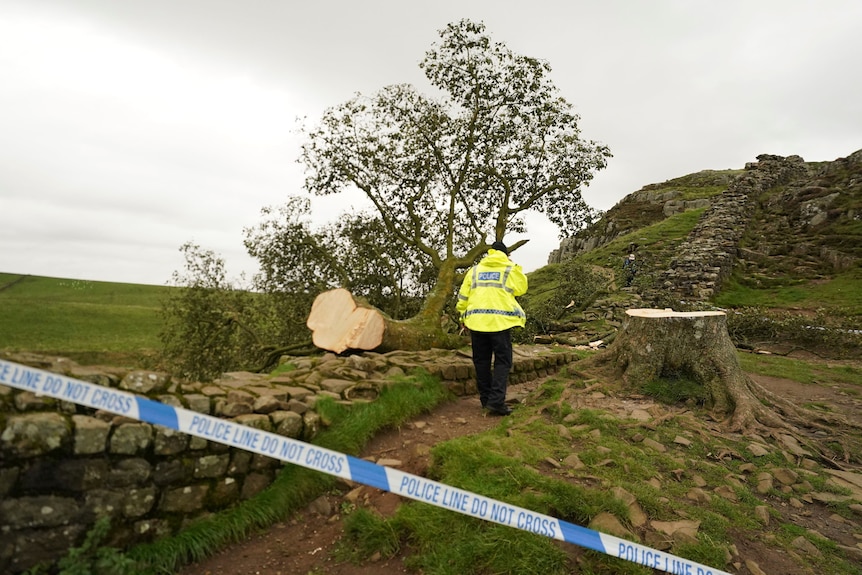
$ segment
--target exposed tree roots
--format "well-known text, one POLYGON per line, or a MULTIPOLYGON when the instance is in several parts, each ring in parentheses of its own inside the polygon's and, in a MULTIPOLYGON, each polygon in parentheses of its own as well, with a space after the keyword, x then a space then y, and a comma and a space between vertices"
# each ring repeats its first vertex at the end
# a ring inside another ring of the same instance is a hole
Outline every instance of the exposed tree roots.
POLYGON ((595 359, 594 364, 620 376, 625 385, 636 388, 658 379, 686 379, 701 384, 705 392, 706 405, 729 433, 768 435, 796 456, 816 458, 828 465, 841 468, 843 463, 862 462, 861 450, 850 447, 854 440, 851 431, 858 431, 862 427, 839 415, 818 412, 801 407, 761 386, 743 372, 726 329, 725 316, 722 312, 699 312, 679 313, 666 310, 629 310, 627 319, 612 345, 595 359))

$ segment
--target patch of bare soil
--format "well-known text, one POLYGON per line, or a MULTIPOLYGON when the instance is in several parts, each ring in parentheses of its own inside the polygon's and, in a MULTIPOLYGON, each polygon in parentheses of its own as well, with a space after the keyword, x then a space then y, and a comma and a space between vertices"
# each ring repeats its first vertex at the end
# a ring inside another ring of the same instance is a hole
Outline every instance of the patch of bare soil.
MULTIPOLYGON (((391 515, 402 501, 401 496, 357 484, 344 486, 341 495, 326 495, 285 521, 238 544, 230 546, 214 556, 180 571, 181 575, 218 575, 222 574, 275 575, 299 574, 332 575, 394 575, 408 572, 400 555, 390 559, 381 559, 360 565, 337 561, 331 556, 336 544, 343 534, 341 509, 345 506, 358 505, 375 510, 385 516, 391 515)), ((483 432, 499 424, 501 418, 484 415, 478 397, 472 395, 438 406, 434 411, 409 422, 397 429, 390 429, 378 435, 363 450, 362 457, 376 462, 397 461, 399 470, 423 476, 428 468, 431 446, 458 437, 483 432)), ((539 384, 534 383, 510 387, 510 400, 539 384)))
MULTIPOLYGON (((207 559, 182 569, 178 575, 289 575, 391 575, 409 573, 403 562, 411 550, 405 549, 394 558, 375 558, 361 565, 335 559, 333 553, 343 534, 343 509, 355 505, 373 509, 385 516, 391 515, 403 500, 399 496, 366 486, 345 484, 341 493, 323 496, 287 520, 230 547, 207 559)), ((434 444, 461 436, 479 433, 500 424, 500 417, 483 416, 478 397, 464 397, 443 405, 397 429, 387 430, 376 437, 365 447, 362 457, 386 465, 395 460, 399 469, 423 476, 428 469, 430 449, 434 444)), ((801 405, 819 404, 850 417, 860 418, 859 399, 843 390, 814 385, 804 385, 788 380, 757 376, 757 381, 766 388, 790 398, 801 405)), ((838 542, 853 545, 851 533, 825 505, 807 505, 804 510, 785 505, 777 509, 784 519, 831 537, 838 542)), ((755 562, 770 573, 789 575, 810 575, 793 557, 744 534, 735 541, 742 556, 755 562)), ((539 381, 509 387, 509 402, 517 403, 539 385, 539 381)), ((572 566, 577 574, 577 558, 583 550, 565 543, 559 545, 571 547, 572 566)), ((632 408, 630 398, 619 398, 618 412, 630 412, 632 408)), ((744 575, 752 573, 743 565, 736 572, 744 575)))

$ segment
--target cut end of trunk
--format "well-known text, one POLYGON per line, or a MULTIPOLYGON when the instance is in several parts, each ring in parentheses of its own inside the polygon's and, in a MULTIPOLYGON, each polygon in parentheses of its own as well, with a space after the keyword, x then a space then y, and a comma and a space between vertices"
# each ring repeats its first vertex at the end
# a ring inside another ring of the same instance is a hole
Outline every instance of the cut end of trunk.
POLYGON ((686 317, 697 317, 720 316, 727 315, 722 311, 704 311, 682 312, 676 312, 669 308, 663 309, 641 308, 631 309, 626 310, 626 314, 633 317, 650 318, 686 317))
POLYGON ((342 287, 319 294, 313 304, 306 325, 312 332, 312 341, 316 347, 339 353, 348 349, 373 350, 381 344, 385 329, 385 320, 377 309, 360 306, 349 291, 342 287))

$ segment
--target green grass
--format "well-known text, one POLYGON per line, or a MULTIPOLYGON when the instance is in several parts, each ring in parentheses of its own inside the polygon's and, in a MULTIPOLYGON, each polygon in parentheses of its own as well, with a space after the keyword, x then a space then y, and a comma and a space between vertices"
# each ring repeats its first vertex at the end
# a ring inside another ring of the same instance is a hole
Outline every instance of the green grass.
MULTIPOLYGON (((291 514, 335 486, 338 478, 299 466, 286 465, 272 484, 257 496, 238 505, 194 522, 191 526, 176 535, 133 548, 128 554, 150 571, 158 573, 173 573, 184 564, 201 560, 232 542, 240 541, 258 529, 267 527, 291 514)), ((383 428, 394 427, 429 410, 450 397, 449 393, 425 372, 418 372, 404 378, 396 385, 386 387, 376 401, 348 408, 331 400, 319 402, 316 408, 323 418, 331 425, 319 435, 313 443, 333 450, 356 456, 367 441, 383 428)), ((383 538, 373 538, 377 545, 384 545, 383 538)))
MULTIPOLYGON (((649 478, 666 476, 679 466, 674 454, 655 455, 631 440, 618 419, 600 411, 581 410, 566 424, 576 430, 571 441, 558 433, 564 413, 537 419, 534 413, 552 413, 551 407, 559 398, 567 382, 550 380, 536 393, 544 402, 528 412, 521 410, 494 429, 483 434, 455 439, 435 446, 429 476, 444 483, 583 526, 601 512, 611 512, 624 523, 629 520, 627 506, 607 489, 592 486, 620 486, 634 494, 652 518, 672 520, 682 512, 703 520, 698 544, 673 550, 693 560, 722 566, 728 545, 728 527, 760 528, 751 521, 751 509, 715 502, 720 511, 704 510, 686 500, 685 493, 691 484, 670 481, 660 492, 646 483, 649 478), (547 459, 559 459, 575 451, 587 467, 578 471, 548 468, 547 459), (672 497, 671 506, 662 497, 672 497)), ((394 553, 393 542, 395 532, 415 550, 408 565, 429 575, 464 573, 569 573, 571 568, 566 555, 550 539, 534 536, 513 528, 458 515, 421 503, 408 502, 400 507, 394 518, 375 524, 370 536, 348 526, 345 544, 361 559, 377 551, 384 555, 394 553), (371 543, 380 538, 379 548, 371 543)), ((652 571, 632 563, 589 551, 580 557, 582 573, 644 575, 652 571)), ((670 438, 685 431, 671 422, 662 440, 672 445, 670 438)), ((727 471, 715 470, 708 477, 722 483, 727 471)), ((347 524, 368 522, 367 516, 348 517, 347 524)), ((697 446, 700 452, 707 452, 712 446, 697 446)))
MULTIPOLYGON (((634 496, 650 520, 673 521, 682 517, 700 521, 696 542, 678 543, 668 552, 725 570, 728 549, 742 532, 758 538, 770 532, 780 553, 792 549, 792 538, 804 531, 792 524, 782 523, 776 514, 768 527, 756 519, 754 508, 764 503, 748 485, 736 486, 731 479, 745 483, 760 472, 788 465, 779 453, 754 458, 746 449, 749 438, 704 434, 696 416, 685 414, 663 421, 659 427, 642 426, 600 410, 555 410, 564 389, 583 382, 568 379, 550 379, 531 395, 531 409, 521 409, 488 432, 435 445, 429 478, 583 526, 602 511, 612 513, 626 526, 630 520, 627 506, 611 494, 609 487, 621 487, 634 496), (554 468, 547 460, 560 460, 574 451, 586 466, 581 469, 554 468), (688 498, 688 493, 703 478, 711 503, 699 505, 688 498), (667 453, 658 453, 645 446, 637 436, 647 436, 667 446, 667 453), (726 499, 713 491, 717 486, 729 486, 736 499, 726 499), (571 439, 559 434, 560 424, 571 428, 571 439), (673 440, 682 435, 691 442, 685 448, 673 440), (715 455, 722 453, 743 454, 718 460, 715 455), (658 478, 660 488, 648 483, 658 478)), ((346 517, 346 536, 340 545, 340 556, 361 563, 377 553, 385 557, 407 551, 407 566, 429 575, 453 575, 457 573, 537 573, 560 574, 572 572, 571 558, 548 539, 413 501, 404 503, 392 518, 384 519, 357 509, 346 517)), ((648 575, 651 571, 638 565, 584 549, 577 551, 579 572, 595 575, 648 575)), ((801 559, 824 575, 861 575, 862 570, 845 560, 830 542, 814 541, 825 557, 801 559)), ((817 491, 826 489, 828 474, 815 472, 806 477, 817 491)), ((790 497, 776 492, 772 497, 790 497)))
POLYGON ((832 385, 839 384, 849 384, 862 387, 862 368, 846 365, 842 365, 818 362, 813 362, 773 355, 758 355, 747 353, 739 353, 738 356, 743 370, 750 373, 767 376, 788 379, 806 384, 832 385))
POLYGON ((3 319, 3 328, 0 332, 0 350, 42 352, 65 355, 80 360, 86 357, 126 357, 135 358, 148 355, 160 347, 158 336, 162 323, 160 315, 161 304, 171 287, 76 280, 6 274, 0 274, 0 315, 3 319))
POLYGON ((714 298, 714 302, 717 306, 732 308, 738 307, 795 308, 812 311, 822 308, 840 310, 844 315, 857 316, 862 315, 862 270, 851 270, 828 279, 813 281, 795 281, 787 280, 758 287, 751 286, 749 281, 742 281, 737 277, 731 277, 723 287, 721 293, 714 298))
POLYGON ((614 268, 620 267, 623 255, 629 252, 628 246, 633 243, 640 245, 642 249, 657 251, 674 245, 686 237, 691 230, 695 227, 704 209, 687 211, 674 215, 654 224, 624 235, 579 257, 586 263, 614 268))

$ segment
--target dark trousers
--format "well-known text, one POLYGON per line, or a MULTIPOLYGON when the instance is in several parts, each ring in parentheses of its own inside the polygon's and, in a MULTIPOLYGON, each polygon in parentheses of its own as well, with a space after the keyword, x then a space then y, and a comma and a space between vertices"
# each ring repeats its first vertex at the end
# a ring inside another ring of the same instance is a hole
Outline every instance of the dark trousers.
POLYGON ((511 335, 511 329, 500 332, 483 332, 471 331, 472 356, 477 376, 477 386, 482 406, 491 409, 505 409, 505 402, 508 378, 513 362, 511 335))

